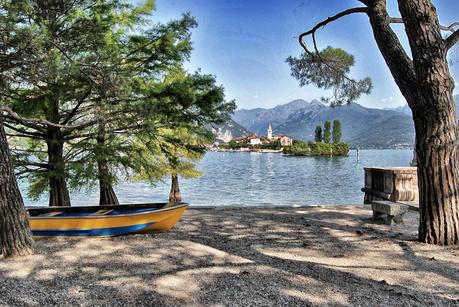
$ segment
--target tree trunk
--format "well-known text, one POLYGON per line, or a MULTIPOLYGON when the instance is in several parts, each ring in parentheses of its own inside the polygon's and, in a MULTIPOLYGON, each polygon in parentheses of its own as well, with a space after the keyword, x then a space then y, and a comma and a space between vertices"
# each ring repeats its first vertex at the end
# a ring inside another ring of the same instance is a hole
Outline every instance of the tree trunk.
MULTIPOLYGON (((439 114, 431 113, 431 116, 425 115, 422 121, 416 119, 416 151, 418 167, 418 176, 420 211, 419 240, 423 242, 442 245, 459 244, 459 180, 457 148, 457 134, 455 126, 455 116, 450 112, 442 112, 439 114)), ((449 95, 440 94, 436 101, 442 101, 450 107, 454 107, 450 102, 449 95)))
POLYGON ((441 33, 436 9, 430 0, 398 0, 399 10, 402 16, 412 55, 412 61, 406 54, 390 26, 386 6, 386 0, 375 0, 369 4, 371 9, 369 15, 375 38, 397 84, 412 110, 416 133, 416 153, 417 157, 420 212, 419 239, 422 242, 443 245, 459 243, 459 182, 457 136, 456 111, 453 95, 454 82, 450 74, 446 57, 448 51, 441 33))
MULTIPOLYGON (((64 141, 60 128, 52 127, 48 127, 46 134, 47 151, 48 155, 49 171, 49 206, 71 206, 70 197, 65 178, 65 162, 63 154, 64 141)), ((59 111, 59 103, 55 101, 48 106, 45 111, 47 120, 54 123, 59 124, 60 120, 59 111)))
POLYGON ((110 176, 107 163, 106 161, 98 161, 98 175, 100 191, 100 196, 99 205, 119 205, 119 202, 115 193, 113 187, 111 183, 110 176))
POLYGON ((169 202, 181 202, 182 199, 179 187, 178 175, 177 174, 173 174, 171 177, 171 188, 169 196, 169 202))
POLYGON ((60 135, 60 129, 56 128, 50 128, 48 132, 47 143, 48 158, 50 167, 49 174, 49 185, 50 191, 49 202, 49 206, 71 206, 70 197, 65 178, 65 163, 63 155, 63 149, 64 143, 60 135))
POLYGON ((452 93, 454 88, 454 82, 449 71, 445 42, 441 34, 439 22, 435 7, 429 0, 417 0, 403 1, 399 0, 399 8, 406 27, 406 31, 413 55, 413 60, 417 81, 416 87, 418 94, 415 101, 411 100, 410 104, 412 108, 416 132, 416 150, 418 166, 418 180, 420 195, 420 215, 419 240, 428 243, 446 245, 459 243, 459 181, 457 132, 456 108, 452 93))
POLYGON ((113 188, 112 183, 111 176, 108 165, 108 161, 105 157, 104 151, 106 139, 106 133, 105 124, 101 116, 101 119, 98 126, 97 144, 99 149, 97 157, 98 169, 98 176, 100 191, 100 196, 99 205, 119 205, 119 202, 113 188))
POLYGON ((0 118, 0 253, 5 256, 26 255, 32 253, 33 242, 22 197, 16 180, 11 162, 8 145, 2 122, 0 118))
MULTIPOLYGON (((119 205, 119 202, 115 193, 113 187, 110 183, 104 181, 103 179, 99 178, 100 196, 100 197, 99 205, 119 205)), ((101 166, 99 162, 99 171, 101 167, 101 166)))

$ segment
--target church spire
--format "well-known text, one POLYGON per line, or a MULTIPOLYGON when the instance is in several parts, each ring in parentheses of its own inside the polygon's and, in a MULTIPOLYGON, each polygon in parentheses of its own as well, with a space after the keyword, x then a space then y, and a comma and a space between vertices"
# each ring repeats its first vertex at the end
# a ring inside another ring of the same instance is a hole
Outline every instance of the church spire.
POLYGON ((268 128, 267 138, 270 140, 272 139, 272 127, 270 122, 268 128))

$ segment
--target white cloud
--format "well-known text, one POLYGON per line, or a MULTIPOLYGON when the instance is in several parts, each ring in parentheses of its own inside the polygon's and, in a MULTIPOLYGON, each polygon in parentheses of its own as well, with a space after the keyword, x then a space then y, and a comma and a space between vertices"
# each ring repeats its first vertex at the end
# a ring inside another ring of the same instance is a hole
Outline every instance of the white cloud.
POLYGON ((386 98, 382 98, 381 97, 380 102, 384 103, 386 102, 390 102, 394 100, 395 99, 391 96, 386 98))
POLYGON ((253 98, 256 99, 260 97, 258 95, 254 95, 253 98))

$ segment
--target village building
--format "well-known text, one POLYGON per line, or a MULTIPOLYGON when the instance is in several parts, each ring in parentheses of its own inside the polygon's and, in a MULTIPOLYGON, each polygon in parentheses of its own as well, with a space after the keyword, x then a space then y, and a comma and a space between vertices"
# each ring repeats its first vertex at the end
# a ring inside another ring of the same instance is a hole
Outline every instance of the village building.
POLYGON ((282 147, 286 146, 290 146, 293 144, 293 140, 291 137, 284 135, 281 134, 273 135, 273 132, 271 122, 268 127, 267 136, 267 138, 270 142, 279 140, 281 144, 282 147))
POLYGON ((284 135, 285 136, 281 136, 280 139, 281 145, 282 147, 287 146, 292 146, 293 142, 293 139, 289 137, 284 135))
POLYGON ((262 139, 261 141, 260 137, 254 136, 250 136, 252 137, 248 137, 248 143, 251 145, 258 145, 262 144, 262 139))
POLYGON ((293 139, 290 137, 285 135, 279 134, 274 135, 273 132, 272 126, 273 125, 269 124, 267 132, 267 136, 258 136, 255 134, 249 136, 233 138, 232 140, 239 143, 244 144, 246 144, 252 146, 261 145, 265 144, 265 145, 278 141, 280 142, 281 147, 290 146, 293 144, 293 139))
POLYGON ((272 140, 273 136, 272 135, 272 129, 271 122, 268 127, 268 129, 267 136, 268 140, 272 140))

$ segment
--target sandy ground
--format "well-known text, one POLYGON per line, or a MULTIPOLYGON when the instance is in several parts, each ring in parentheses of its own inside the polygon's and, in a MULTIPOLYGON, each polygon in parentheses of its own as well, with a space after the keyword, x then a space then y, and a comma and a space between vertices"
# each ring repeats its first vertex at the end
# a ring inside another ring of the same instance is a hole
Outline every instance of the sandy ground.
POLYGON ((168 233, 110 238, 84 239, 41 239, 36 241, 36 255, 19 259, 0 259, 0 305, 74 305, 229 306, 459 306, 459 248, 431 246, 415 242, 417 213, 411 213, 404 226, 375 225, 370 219, 371 212, 362 206, 329 206, 323 207, 273 209, 269 208, 247 209, 190 209, 174 230, 168 233))

